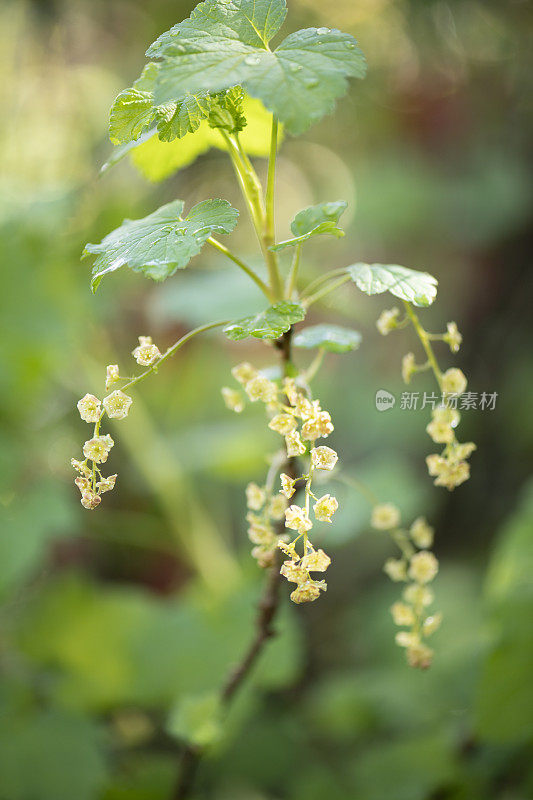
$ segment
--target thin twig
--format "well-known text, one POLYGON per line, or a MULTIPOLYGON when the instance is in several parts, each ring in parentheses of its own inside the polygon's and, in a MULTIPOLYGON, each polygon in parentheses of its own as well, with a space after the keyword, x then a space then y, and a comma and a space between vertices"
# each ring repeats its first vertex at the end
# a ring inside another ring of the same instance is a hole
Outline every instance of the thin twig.
MULTIPOLYGON (((258 605, 254 636, 242 658, 230 673, 222 686, 220 696, 221 703, 228 708, 237 692, 246 680, 268 641, 275 635, 274 622, 279 607, 281 578, 280 569, 282 554, 276 552, 275 563, 269 568, 264 590, 258 605)), ((178 779, 170 800, 188 800, 192 792, 199 764, 205 751, 197 745, 187 744, 182 751, 178 779)), ((285 374, 287 374, 291 358, 292 328, 280 338, 276 343, 280 351, 285 374)), ((282 469, 293 478, 297 477, 296 458, 287 458, 282 469)), ((285 529, 285 523, 282 519, 276 526, 277 535, 281 535, 285 529)))

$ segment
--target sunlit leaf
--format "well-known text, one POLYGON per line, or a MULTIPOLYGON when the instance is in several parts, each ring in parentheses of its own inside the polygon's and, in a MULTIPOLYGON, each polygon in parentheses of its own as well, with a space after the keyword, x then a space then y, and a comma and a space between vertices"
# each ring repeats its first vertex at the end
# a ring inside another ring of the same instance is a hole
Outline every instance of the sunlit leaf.
POLYGON ((187 217, 182 218, 183 201, 177 200, 165 205, 146 217, 136 220, 125 220, 121 226, 109 234, 98 244, 87 244, 82 256, 96 255, 92 273, 92 288, 94 292, 104 275, 126 266, 155 280, 163 280, 173 274, 176 270, 185 268, 193 256, 197 255, 213 231, 226 234, 231 232, 237 223, 238 213, 226 200, 205 200, 192 208, 187 217))
POLYGON ((335 99, 347 91, 347 77, 363 77, 366 69, 365 59, 352 36, 326 28, 308 28, 289 35, 274 52, 268 49, 268 43, 282 23, 286 13, 284 0, 239 0, 229 3, 218 0, 207 0, 195 8, 190 17, 161 36, 147 51, 147 56, 163 58, 156 81, 154 96, 157 104, 179 100, 188 92, 195 93, 208 91, 212 94, 239 84, 251 95, 260 98, 266 108, 278 117, 292 134, 301 133, 335 107, 335 99))
POLYGON ((292 324, 302 321, 305 316, 305 312, 301 304, 282 301, 273 305, 264 311, 258 314, 238 320, 227 325, 223 330, 230 339, 241 340, 250 336, 263 339, 275 339, 291 328, 292 324))
MULTIPOLYGON (((134 165, 147 179, 155 182, 163 180, 174 172, 187 166, 211 148, 226 150, 227 145, 219 130, 212 128, 205 119, 194 134, 187 134, 181 139, 175 139, 169 143, 160 141, 156 128, 152 128, 140 135, 138 139, 115 148, 100 171, 105 172, 129 154, 134 165)), ((247 154, 253 156, 267 156, 270 148, 269 114, 260 101, 245 95, 243 102, 243 112, 246 118, 246 125, 239 135, 241 145, 247 154)), ((280 142, 284 132, 280 128, 279 137, 280 142)))
POLYGON ((330 352, 339 353, 347 352, 358 348, 361 341, 361 335, 358 331, 335 325, 323 324, 306 328, 299 332, 294 336, 293 343, 295 347, 308 349, 321 348, 330 352))
POLYGON ((357 263, 347 268, 347 272, 359 288, 368 295, 380 294, 387 291, 399 298, 408 301, 414 305, 424 307, 430 305, 436 297, 438 280, 428 273, 418 271, 397 265, 388 265, 357 263))

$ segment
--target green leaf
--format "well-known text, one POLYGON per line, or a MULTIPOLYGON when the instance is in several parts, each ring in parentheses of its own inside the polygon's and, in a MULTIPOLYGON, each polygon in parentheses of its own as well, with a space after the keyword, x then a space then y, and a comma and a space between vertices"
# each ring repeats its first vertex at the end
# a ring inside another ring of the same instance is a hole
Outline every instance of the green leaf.
POLYGON ((206 0, 197 6, 185 22, 179 23, 159 37, 146 52, 147 57, 159 57, 170 53, 181 52, 182 39, 176 40, 179 34, 186 37, 188 33, 199 38, 211 39, 215 36, 220 38, 237 37, 241 43, 254 47, 266 48, 268 43, 279 30, 285 19, 287 12, 285 0, 234 0, 230 3, 225 0, 206 0))
MULTIPOLYGON (((227 150, 227 144, 218 130, 210 127, 207 120, 203 120, 194 135, 187 135, 182 139, 176 139, 169 143, 163 143, 158 136, 155 128, 149 129, 137 139, 115 148, 107 162, 102 166, 101 171, 105 172, 129 154, 134 165, 145 177, 154 182, 161 181, 176 171, 192 163, 201 155, 213 147, 222 150, 227 150)), ((245 95, 243 99, 243 112, 246 119, 246 126, 240 133, 240 142, 247 155, 264 157, 268 155, 270 146, 270 116, 260 101, 245 95)), ((279 139, 282 140, 283 130, 281 125, 279 139)))
POLYGON ((147 55, 162 58, 154 93, 156 104, 179 100, 188 92, 195 94, 204 91, 216 93, 240 84, 251 96, 261 99, 266 108, 278 117, 292 134, 299 134, 334 108, 335 99, 347 91, 347 77, 363 77, 366 69, 365 59, 353 36, 325 28, 308 28, 289 35, 273 53, 268 48, 268 43, 282 23, 286 13, 284 0, 238 0, 228 3, 223 0, 207 0, 195 9, 189 18, 161 36, 147 51, 147 55))
POLYGON ((361 341, 361 335, 358 331, 334 325, 324 324, 318 324, 304 329, 296 334, 293 340, 293 345, 298 348, 311 349, 318 348, 322 348, 329 352, 342 353, 350 351, 358 348, 361 341))
POLYGON ((174 736, 186 742, 203 747, 210 745, 219 740, 222 734, 222 710, 219 692, 209 692, 197 695, 187 695, 180 700, 171 712, 167 727, 168 731, 174 736))
POLYGON ((351 278, 362 291, 369 295, 379 294, 388 291, 395 296, 418 306, 425 307, 430 305, 436 297, 438 280, 428 273, 418 271, 397 265, 388 265, 357 263, 346 268, 351 278))
POLYGON ((196 131, 202 121, 208 117, 215 100, 210 98, 207 92, 202 92, 197 95, 187 93, 177 102, 171 102, 156 106, 154 102, 153 91, 160 64, 150 62, 145 66, 141 75, 134 83, 132 87, 125 90, 118 95, 111 109, 109 130, 111 141, 115 144, 126 145, 137 140, 148 132, 153 136, 157 132, 160 140, 168 142, 196 131), (158 128, 150 127, 155 120, 158 128))
POLYGON ((188 133, 193 133, 197 131, 202 120, 210 114, 211 101, 207 93, 195 95, 188 94, 178 103, 170 103, 157 107, 157 132, 160 140, 164 142, 170 142, 176 139, 181 139, 188 133))
POLYGON ((223 330, 230 339, 237 341, 251 336, 263 339, 275 339, 291 328, 292 324, 302 321, 305 316, 305 312, 301 304, 282 301, 275 304, 259 314, 238 320, 227 325, 223 330))
POLYGON ((143 91, 133 88, 128 88, 120 93, 113 104, 110 114, 109 131, 112 144, 122 144, 136 140, 144 130, 153 121, 155 112, 153 105, 153 97, 151 92, 143 91))
POLYGON ((238 133, 243 130, 246 125, 246 119, 243 108, 244 93, 239 86, 233 88, 214 96, 211 100, 211 108, 208 120, 210 127, 224 130, 230 133, 238 133))
POLYGON ((273 252, 300 244, 312 237, 318 235, 329 234, 339 238, 345 235, 343 230, 338 227, 338 221, 348 205, 345 201, 321 203, 304 209, 297 214, 291 224, 291 230, 296 238, 278 243, 270 248, 273 252))
POLYGON ((239 212, 224 200, 216 199, 203 201, 192 208, 187 217, 181 218, 184 202, 179 199, 165 205, 146 217, 136 220, 125 220, 121 226, 109 234, 98 244, 87 244, 82 256, 97 255, 93 268, 91 286, 94 293, 103 276, 125 265, 155 280, 164 280, 177 270, 185 268, 193 256, 197 255, 213 231, 226 234, 231 232, 236 225, 239 212))
POLYGON ((103 753, 104 739, 95 723, 60 709, 51 710, 13 709, 2 708, 0 715, 0 736, 2 743, 0 754, 0 797, 12 800, 29 800, 34 797, 43 800, 93 800, 101 796, 107 776, 107 770, 103 753))

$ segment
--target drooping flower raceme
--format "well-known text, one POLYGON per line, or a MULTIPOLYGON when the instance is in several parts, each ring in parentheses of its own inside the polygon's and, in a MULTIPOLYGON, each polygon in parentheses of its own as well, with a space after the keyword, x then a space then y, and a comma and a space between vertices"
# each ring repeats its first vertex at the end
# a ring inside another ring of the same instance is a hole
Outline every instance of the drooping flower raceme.
POLYGON ((396 641, 399 646, 405 648, 408 663, 413 667, 426 668, 430 666, 433 658, 433 651, 424 640, 437 630, 443 617, 439 614, 428 615, 426 609, 433 601, 433 592, 427 587, 437 575, 439 566, 437 559, 429 549, 433 541, 433 530, 423 517, 418 517, 406 531, 400 527, 400 510, 390 502, 374 506, 371 519, 372 526, 377 530, 388 530, 400 549, 401 557, 387 559, 383 569, 393 582, 406 584, 402 599, 394 603, 390 609, 395 625, 409 629, 397 632, 396 641))
MULTIPOLYGON (((261 566, 271 566, 276 563, 276 550, 280 549, 290 558, 281 565, 281 573, 288 581, 298 584, 291 594, 292 601, 299 603, 316 600, 327 587, 326 581, 312 578, 311 573, 325 572, 331 560, 322 549, 315 550, 308 536, 314 525, 312 515, 317 522, 331 523, 338 506, 338 500, 329 493, 317 498, 311 489, 315 470, 333 471, 338 459, 337 453, 331 448, 324 445, 314 446, 317 440, 329 436, 334 429, 330 414, 321 408, 320 402, 309 397, 306 389, 294 378, 284 378, 280 385, 264 375, 247 361, 232 368, 232 375, 240 383, 251 402, 263 401, 270 419, 267 426, 284 438, 285 454, 289 460, 307 457, 309 465, 308 472, 296 478, 281 471, 280 478, 281 486, 279 494, 273 495, 272 469, 264 487, 251 482, 246 489, 249 528, 248 535, 254 545, 252 553, 261 566), (297 489, 297 485, 305 487, 305 501, 303 505, 288 503, 297 489), (274 523, 285 520, 285 531, 275 529, 274 523), (297 536, 290 541, 286 531, 296 532, 297 536), (315 501, 311 508, 311 498, 315 501), (301 543, 301 553, 297 548, 301 543)), ((231 408, 236 404, 227 400, 234 389, 223 387, 222 394, 226 405, 231 408)))

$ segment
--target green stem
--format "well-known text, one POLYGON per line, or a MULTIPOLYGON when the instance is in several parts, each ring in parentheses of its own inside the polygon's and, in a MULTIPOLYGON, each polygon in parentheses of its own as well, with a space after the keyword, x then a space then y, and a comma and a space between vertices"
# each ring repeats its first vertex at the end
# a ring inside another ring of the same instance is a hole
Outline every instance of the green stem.
POLYGON ((427 333, 421 324, 416 314, 409 303, 404 300, 403 302, 408 316, 420 340, 439 386, 442 390, 442 374, 438 364, 427 333))
POLYGON ((228 320, 207 324, 196 328, 186 334, 171 346, 167 350, 158 361, 151 366, 144 372, 134 378, 124 385, 121 390, 123 391, 137 384, 144 379, 158 370, 161 364, 176 353, 182 346, 196 335, 214 328, 228 324, 228 320))
POLYGON ((265 234, 268 237, 270 245, 274 244, 275 238, 275 230, 274 226, 275 220, 274 216, 275 200, 275 178, 278 132, 278 123, 277 118, 273 115, 272 120, 270 150, 268 168, 266 195, 265 205, 266 209, 265 234))
POLYGON ((296 288, 302 245, 298 244, 296 247, 291 266, 287 279, 285 289, 285 297, 290 300, 296 288))
POLYGON ((236 264, 253 280, 271 302, 273 298, 270 289, 264 282, 253 270, 221 243, 213 237, 209 237, 207 241, 209 244, 236 264))
POLYGON ((309 384, 317 374, 321 366, 324 359, 325 353, 325 349, 320 347, 317 354, 306 371, 305 374, 305 382, 309 384))
POLYGON ((346 268, 338 268, 340 269, 333 270, 325 274, 318 277, 309 283, 307 287, 302 291, 302 296, 305 297, 311 293, 319 286, 331 279, 346 272, 346 268))
POLYGON ((271 294, 274 299, 282 299, 282 290, 276 254, 268 249, 274 240, 270 241, 268 232, 269 224, 264 206, 261 185, 253 167, 240 145, 237 139, 221 131, 223 137, 227 145, 229 154, 236 174, 260 245, 264 260, 268 270, 271 294))
POLYGON ((379 505, 379 500, 375 493, 364 484, 353 477, 340 474, 332 479, 342 483, 343 483, 355 489, 368 501, 371 506, 379 505))
POLYGON ((409 562, 415 552, 415 550, 404 531, 400 529, 396 529, 391 532, 391 536, 393 540, 397 545, 401 551, 404 558, 409 562))
POLYGON ((321 299, 328 294, 338 288, 345 283, 351 280, 351 277, 349 275, 345 275, 336 281, 302 300, 302 304, 305 308, 309 308, 309 306, 321 299))
POLYGON ((279 269, 277 255, 269 249, 275 244, 275 179, 278 133, 278 119, 273 115, 272 120, 270 150, 268 168, 265 207, 265 221, 263 237, 264 247, 267 254, 267 260, 273 293, 277 299, 281 299, 283 295, 283 289, 279 269))

